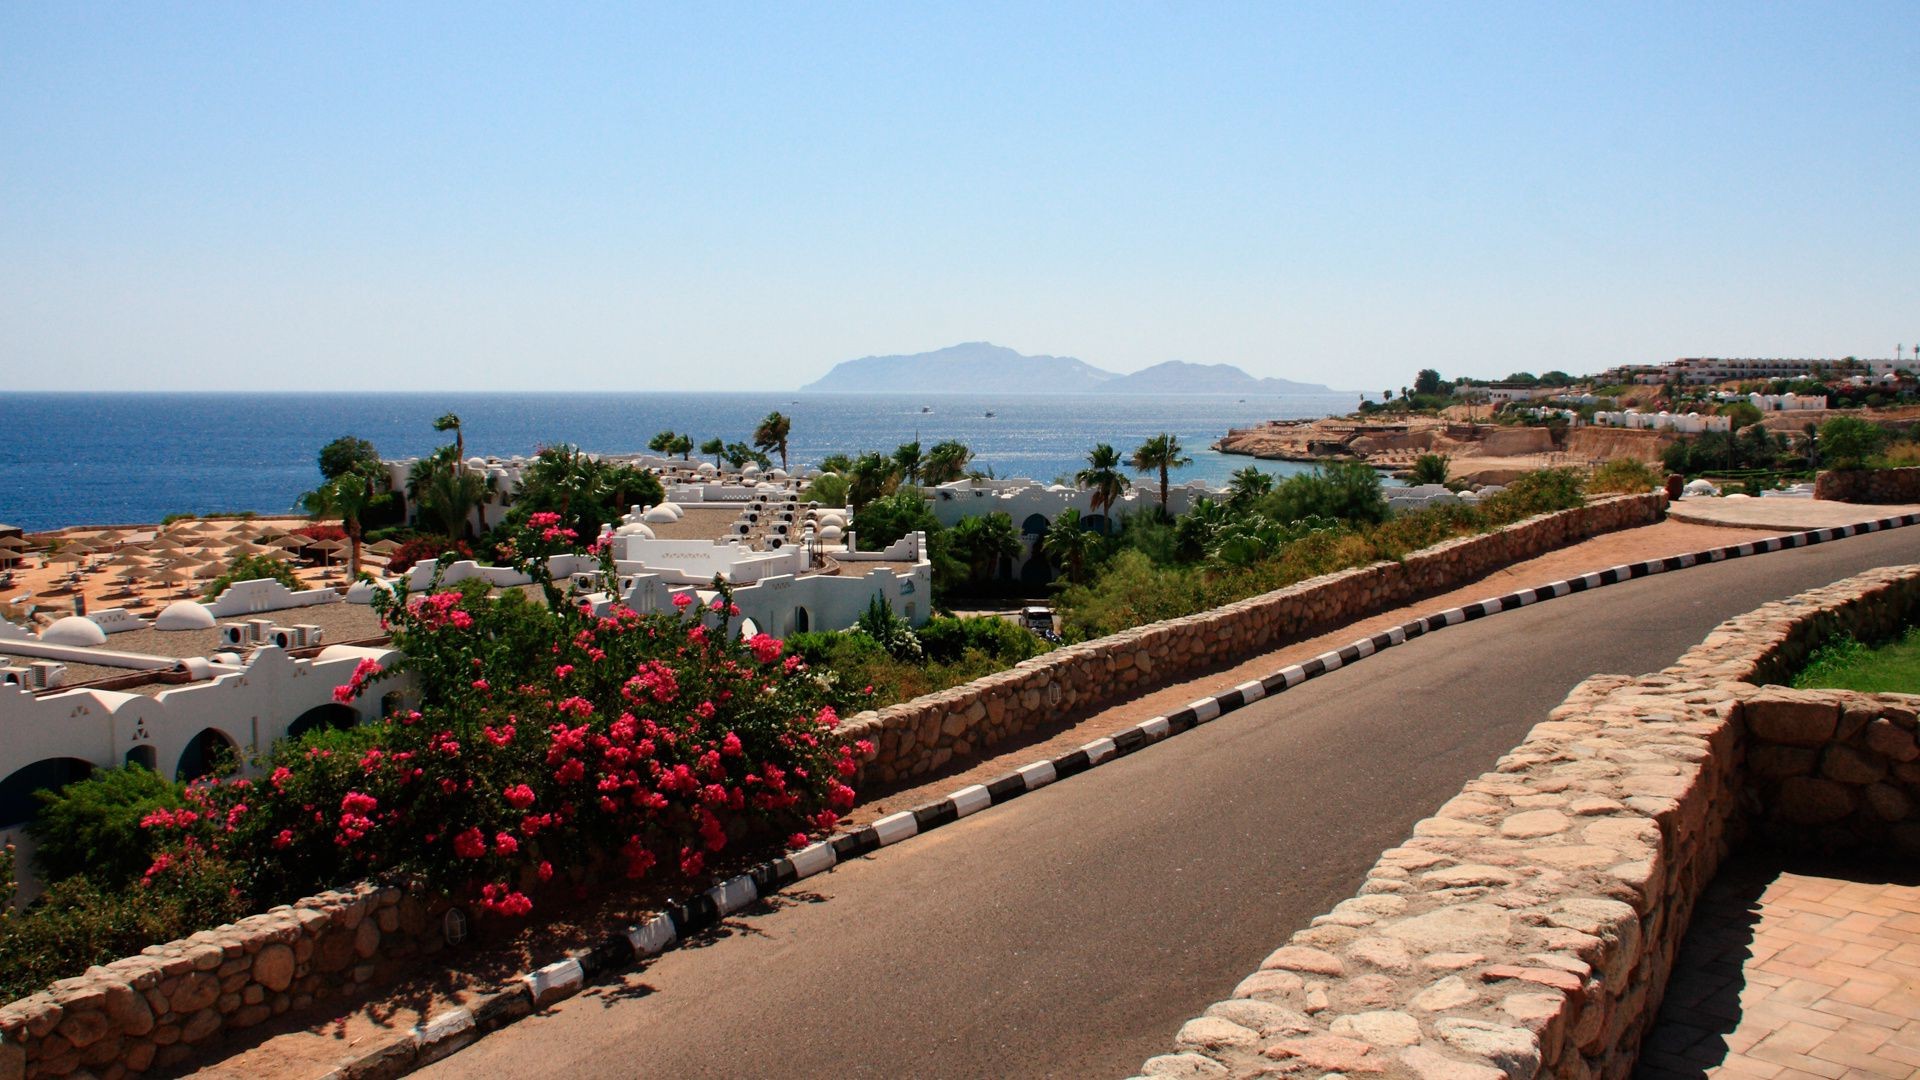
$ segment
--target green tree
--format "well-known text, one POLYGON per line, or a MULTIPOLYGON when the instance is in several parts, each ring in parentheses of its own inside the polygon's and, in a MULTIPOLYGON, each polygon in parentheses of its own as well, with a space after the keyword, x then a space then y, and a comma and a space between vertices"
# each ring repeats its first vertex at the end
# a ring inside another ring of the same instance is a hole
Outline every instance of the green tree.
POLYGON ((508 521, 520 524, 535 512, 553 512, 584 541, 598 534, 601 525, 617 521, 631 506, 652 506, 664 500, 664 491, 656 475, 630 465, 603 462, 569 444, 543 447, 525 472, 508 521))
POLYGON ((1335 462, 1316 467, 1312 472, 1288 477, 1262 502, 1261 511, 1277 522, 1286 523, 1313 518, 1322 518, 1353 523, 1376 523, 1386 520, 1388 510, 1381 492, 1379 475, 1371 468, 1358 462, 1335 462))
POLYGON ((1099 443, 1087 455, 1087 466, 1075 474, 1074 482, 1092 493, 1091 508, 1094 513, 1103 515, 1103 532, 1110 526, 1113 507, 1130 485, 1130 481, 1121 471, 1121 456, 1110 444, 1099 443))
POLYGON ((1273 476, 1253 466, 1247 466, 1232 473, 1229 479, 1229 501, 1237 505, 1248 505, 1272 491, 1274 481, 1273 476))
POLYGON ((891 456, 907 484, 918 485, 924 459, 921 443, 917 440, 899 445, 891 456))
POLYGON ((364 467, 378 468, 381 460, 373 443, 353 436, 340 436, 322 447, 318 455, 318 465, 323 479, 330 480, 354 469, 364 467))
POLYGON ((769 453, 777 452, 780 458, 782 469, 786 468, 788 461, 788 441, 791 429, 791 419, 778 411, 769 413, 757 426, 751 439, 756 449, 769 453))
POLYGON ((1761 411, 1749 402, 1732 402, 1718 411, 1729 418, 1730 429, 1736 431, 1746 426, 1760 423, 1763 417, 1761 411))
POLYGON ((891 491, 895 481, 895 467, 891 459, 874 452, 861 453, 846 473, 849 483, 848 498, 849 506, 856 513, 869 502, 891 491))
POLYGON ((669 429, 657 432, 650 440, 647 445, 649 450, 659 454, 669 456, 675 452, 674 447, 678 438, 677 433, 669 429))
POLYGON ((40 807, 28 830, 37 842, 33 860, 48 883, 80 875, 107 889, 136 884, 153 861, 155 849, 150 832, 140 822, 153 811, 182 807, 182 787, 137 764, 123 767, 95 771, 92 776, 55 791, 36 792, 40 807))
POLYGON ((1834 469, 1861 469, 1880 450, 1887 440, 1887 432, 1876 424, 1859 418, 1842 416, 1826 420, 1819 428, 1817 445, 1821 457, 1834 469))
POLYGON ((878 550, 915 531, 925 532, 931 537, 941 531, 941 526, 922 497, 914 490, 904 489, 869 500, 855 512, 851 523, 861 549, 878 550))
POLYGON ((821 460, 820 469, 825 472, 843 474, 850 472, 852 467, 852 459, 844 453, 829 454, 821 460))
POLYGON ((1445 455, 1434 453, 1425 453, 1416 457, 1411 470, 1411 481, 1416 484, 1446 484, 1450 474, 1450 459, 1445 455))
POLYGON ((1158 473, 1161 511, 1166 514, 1169 496, 1169 471, 1190 464, 1192 459, 1183 455, 1183 449, 1176 436, 1169 433, 1161 433, 1149 438, 1134 450, 1130 462, 1135 471, 1145 474, 1158 473))
POLYGON ((964 444, 952 439, 935 444, 929 451, 921 472, 923 482, 930 486, 952 482, 964 478, 973 455, 971 450, 964 444))
POLYGON ((723 439, 716 437, 703 441, 698 448, 704 457, 709 455, 713 457, 716 468, 722 463, 722 458, 726 450, 726 445, 723 439))
POLYGON ((1415 394, 1422 395, 1436 395, 1441 393, 1441 375, 1436 369, 1424 368, 1417 373, 1413 388, 1415 394))
POLYGON ((1001 562, 1018 557, 1022 550, 1020 538, 1009 515, 1003 512, 993 512, 983 516, 971 516, 964 518, 949 531, 948 548, 952 555, 966 564, 970 583, 977 589, 985 586, 994 577, 1001 562))
POLYGON ((232 584, 243 581, 256 580, 275 580, 291 591, 300 591, 303 587, 287 563, 277 558, 266 555, 244 555, 234 557, 226 572, 212 582, 204 594, 210 599, 216 598, 232 584))
POLYGON ((728 464, 738 471, 750 463, 755 464, 764 469, 770 467, 771 463, 767 455, 741 442, 733 442, 727 444, 723 452, 728 464))
POLYGON ((683 460, 690 460, 690 455, 694 447, 692 436, 685 434, 678 434, 672 441, 669 452, 679 454, 683 460))
POLYGON ((448 412, 435 420, 433 427, 435 431, 441 432, 452 431, 455 439, 453 461, 463 463, 465 460, 463 426, 461 418, 456 413, 448 412))
POLYGON ((838 507, 843 508, 847 505, 848 481, 845 476, 832 472, 826 472, 814 478, 805 491, 804 498, 827 507, 838 507))
POLYGON ((376 461, 370 466, 363 462, 349 470, 333 477, 320 487, 301 495, 302 503, 310 514, 317 516, 338 515, 342 520, 349 544, 348 573, 349 581, 360 575, 364 517, 369 510, 390 499, 386 489, 389 484, 389 475, 376 461))
POLYGON ((1042 551, 1053 564, 1064 573, 1071 584, 1082 584, 1086 581, 1088 568, 1099 552, 1101 541, 1095 534, 1083 528, 1079 512, 1074 509, 1067 509, 1057 516, 1044 535, 1041 544, 1042 551))
POLYGON ((416 520, 432 524, 443 534, 455 537, 474 533, 468 517, 481 507, 491 487, 488 478, 467 470, 459 460, 457 446, 445 446, 411 466, 405 488, 408 502, 416 508, 416 520))

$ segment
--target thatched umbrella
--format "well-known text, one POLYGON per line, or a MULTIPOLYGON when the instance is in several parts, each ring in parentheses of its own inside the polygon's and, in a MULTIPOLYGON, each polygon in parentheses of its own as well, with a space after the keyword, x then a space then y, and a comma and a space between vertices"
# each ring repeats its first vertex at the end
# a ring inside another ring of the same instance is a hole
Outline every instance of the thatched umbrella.
POLYGON ((45 559, 48 564, 78 564, 84 561, 86 552, 76 551, 71 547, 67 547, 45 559))
POLYGON ((385 539, 366 547, 367 551, 383 556, 388 555, 399 549, 402 545, 390 539, 385 539))
POLYGON ((227 571, 229 565, 214 559, 194 568, 192 572, 196 578, 203 580, 210 580, 218 577, 227 571))
POLYGON ((29 546, 27 542, 22 536, 11 536, 0 537, 0 549, 23 550, 29 546))
POLYGON ((323 564, 330 563, 330 556, 349 549, 350 545, 341 541, 328 539, 315 542, 311 546, 322 553, 323 564))
POLYGON ((272 546, 280 548, 290 552, 298 552, 310 546, 313 542, 309 538, 295 534, 284 534, 270 542, 272 546))
POLYGON ((229 556, 257 556, 275 553, 277 549, 266 547, 248 542, 241 542, 231 546, 228 550, 229 556))

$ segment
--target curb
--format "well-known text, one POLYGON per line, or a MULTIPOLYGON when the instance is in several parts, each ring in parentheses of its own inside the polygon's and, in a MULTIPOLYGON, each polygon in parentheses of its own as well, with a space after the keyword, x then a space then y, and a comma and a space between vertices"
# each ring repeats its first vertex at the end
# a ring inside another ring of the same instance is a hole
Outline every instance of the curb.
POLYGON ((718 925, 726 917, 791 884, 826 871, 842 861, 867 855, 1170 738, 1240 708, 1429 633, 1505 611, 1656 574, 1920 524, 1920 513, 1803 532, 1619 566, 1437 612, 1194 702, 1172 713, 1143 721, 1056 758, 1037 761, 987 783, 967 786, 936 802, 891 814, 853 832, 838 834, 757 865, 686 900, 669 903, 661 913, 591 947, 528 973, 468 1005, 439 1013, 409 1031, 336 1066, 322 1080, 383 1080, 404 1075, 456 1052, 490 1032, 579 992, 584 986, 666 952, 687 937, 718 925))

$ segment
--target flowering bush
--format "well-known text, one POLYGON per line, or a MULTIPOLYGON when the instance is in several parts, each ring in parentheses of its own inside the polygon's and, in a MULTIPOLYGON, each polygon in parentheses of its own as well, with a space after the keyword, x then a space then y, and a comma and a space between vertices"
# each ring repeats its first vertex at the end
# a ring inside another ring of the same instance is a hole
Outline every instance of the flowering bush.
MULTIPOLYGON (((661 870, 698 878, 711 859, 750 843, 829 830, 851 803, 856 747, 836 737, 838 691, 766 634, 742 641, 729 631, 734 609, 723 586, 711 604, 647 616, 617 604, 597 614, 565 599, 546 572, 546 557, 578 543, 554 514, 535 514, 509 539, 521 569, 537 579, 547 604, 514 589, 490 599, 483 584, 381 596, 376 602, 419 692, 420 707, 353 730, 331 732, 279 748, 258 780, 210 780, 189 787, 183 808, 150 814, 146 824, 172 838, 146 876, 152 881, 215 857, 245 863, 258 901, 270 901, 384 870, 407 870, 506 916, 526 913, 532 884, 601 859, 630 879, 661 870)), ((365 660, 339 696, 349 700, 394 673, 365 660)), ((600 552, 603 573, 615 572, 610 555, 600 552)))
POLYGON ((406 540, 390 554, 387 566, 388 573, 397 574, 410 570, 416 563, 436 560, 443 554, 451 552, 459 558, 470 559, 474 555, 468 543, 441 536, 422 536, 406 540))

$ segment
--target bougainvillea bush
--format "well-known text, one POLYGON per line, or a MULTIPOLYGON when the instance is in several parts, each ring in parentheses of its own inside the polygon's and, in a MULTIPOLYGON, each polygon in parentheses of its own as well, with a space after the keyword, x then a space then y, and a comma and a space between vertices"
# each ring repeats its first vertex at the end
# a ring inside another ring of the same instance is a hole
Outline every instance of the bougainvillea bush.
MULTIPOLYGON (((537 882, 592 865, 634 879, 663 874, 699 879, 712 860, 750 845, 783 841, 793 846, 833 826, 855 797, 847 782, 860 751, 834 734, 842 701, 833 683, 765 634, 740 641, 724 587, 709 606, 682 595, 673 613, 643 615, 618 604, 598 615, 566 598, 545 572, 546 557, 576 545, 552 514, 535 514, 510 542, 518 566, 538 581, 540 597, 515 589, 491 599, 481 584, 382 596, 377 602, 417 690, 418 704, 373 723, 280 747, 256 778, 206 781, 188 789, 185 808, 154 813, 147 823, 169 838, 147 878, 188 872, 207 859, 242 864, 256 902, 269 903, 385 871, 406 871, 501 915, 525 914, 537 882)), ((375 692, 395 673, 365 660, 340 698, 375 692)), ((596 550, 610 584, 612 557, 596 550)))

